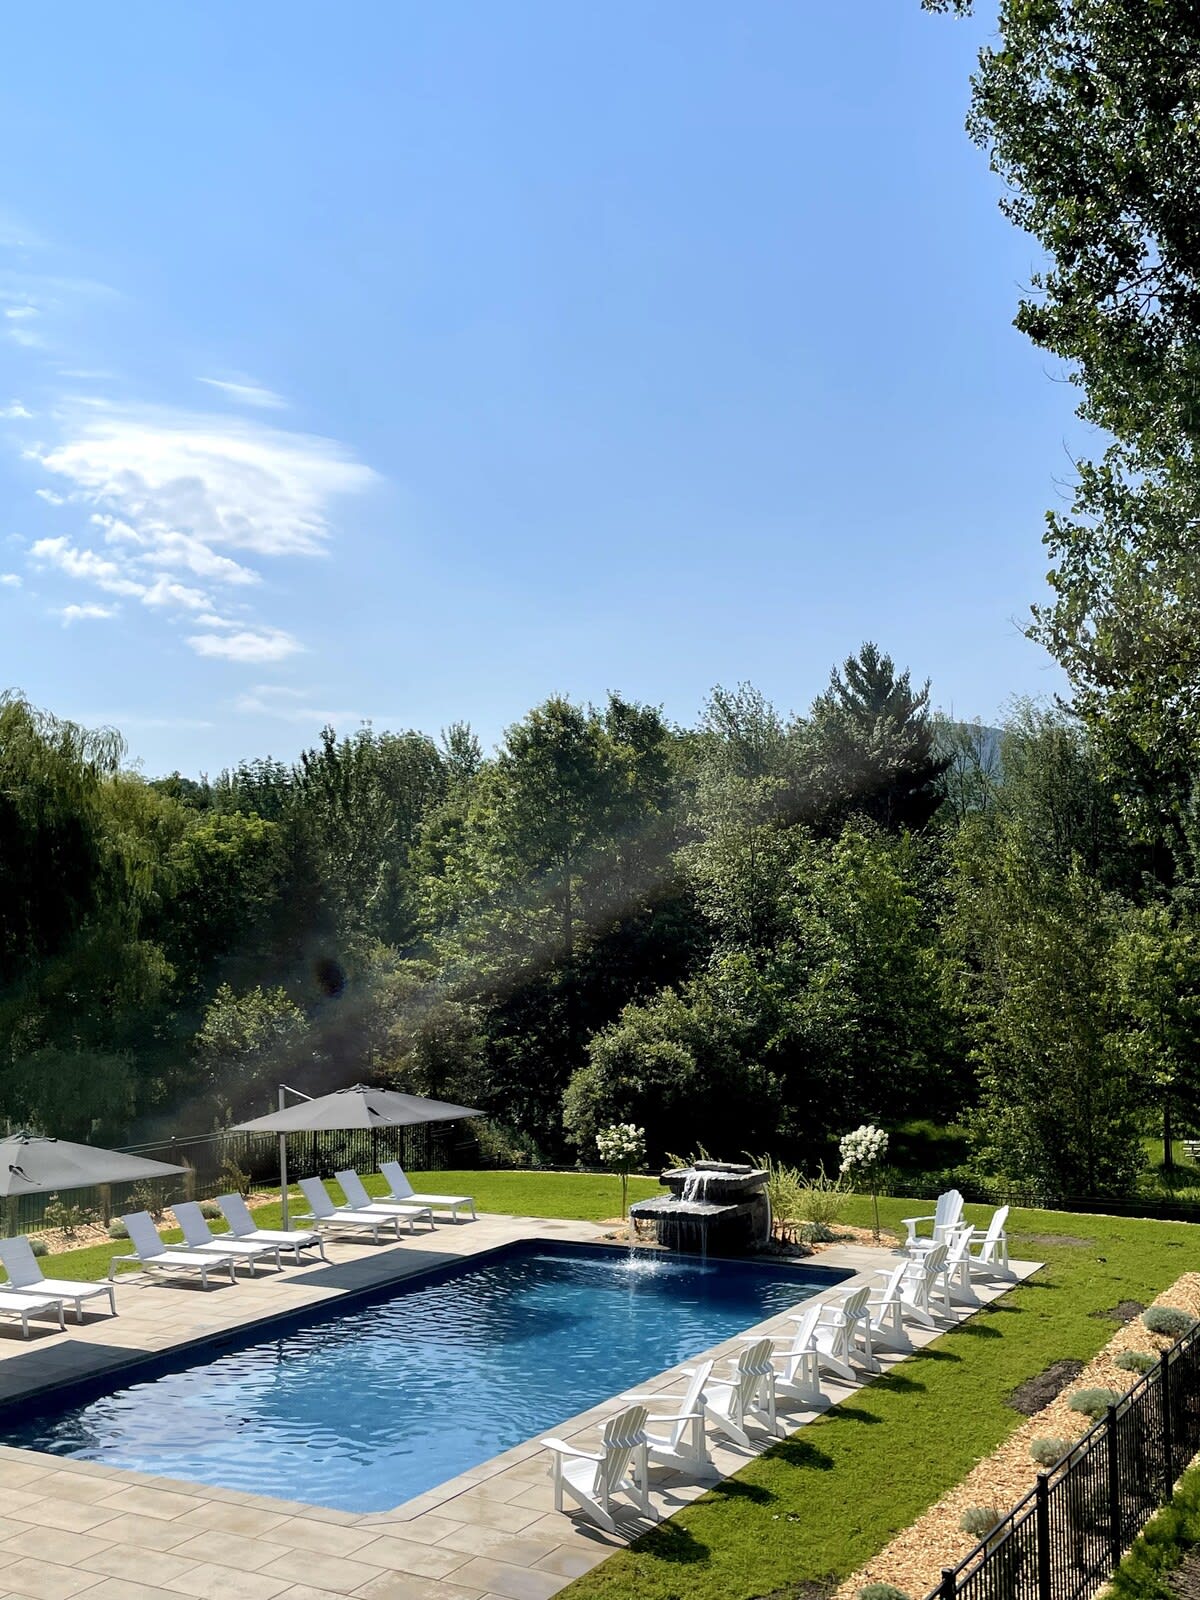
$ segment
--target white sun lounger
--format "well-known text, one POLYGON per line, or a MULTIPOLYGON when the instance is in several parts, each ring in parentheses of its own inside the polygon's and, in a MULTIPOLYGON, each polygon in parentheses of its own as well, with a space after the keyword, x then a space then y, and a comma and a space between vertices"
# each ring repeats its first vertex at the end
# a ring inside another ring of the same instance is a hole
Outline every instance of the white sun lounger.
POLYGON ((391 1201, 377 1201, 369 1194, 357 1173, 351 1169, 336 1171, 335 1176, 346 1194, 347 1202, 345 1209, 374 1214, 382 1214, 400 1217, 407 1222, 410 1232, 415 1232, 416 1221, 427 1221, 430 1229, 434 1228, 433 1214, 429 1206, 391 1201))
POLYGON ((108 1275, 110 1280, 116 1277, 119 1264, 123 1262, 135 1264, 149 1273, 161 1273, 168 1276, 178 1273, 198 1273, 203 1288, 207 1290, 209 1273, 217 1269, 228 1270, 231 1282, 236 1282, 236 1265, 232 1255, 188 1249, 170 1248, 164 1245, 149 1214, 145 1211, 122 1216, 135 1254, 114 1256, 110 1261, 108 1275))
POLYGON ((9 1290, 0 1290, 0 1315, 16 1317, 20 1322, 23 1337, 29 1339, 29 1318, 36 1313, 49 1311, 56 1312, 59 1320, 60 1331, 65 1331, 65 1321, 62 1300, 49 1295, 40 1297, 22 1292, 9 1290))
POLYGON ((611 1496, 620 1491, 628 1493, 643 1513, 650 1514, 647 1477, 646 1409, 640 1405, 634 1405, 608 1420, 603 1431, 603 1449, 596 1453, 583 1451, 556 1438, 542 1440, 543 1447, 553 1452, 552 1477, 556 1510, 563 1511, 564 1493, 576 1500, 586 1515, 609 1532, 616 1532, 616 1523, 611 1510, 611 1496))
POLYGON ((61 1279, 47 1280, 25 1235, 0 1240, 0 1260, 7 1272, 9 1281, 3 1291, 35 1296, 44 1301, 49 1297, 74 1303, 77 1324, 83 1321, 82 1302, 103 1294, 107 1296, 112 1314, 116 1315, 115 1291, 111 1282, 87 1282, 61 1279))
POLYGON ((219 1238, 213 1234, 197 1202, 180 1202, 172 1208, 183 1232, 186 1245, 190 1249, 234 1257, 235 1261, 242 1261, 249 1267, 249 1276, 254 1276, 256 1264, 259 1260, 272 1260, 277 1271, 281 1268, 279 1245, 262 1242, 251 1242, 234 1238, 219 1238))
POLYGON ((296 1266, 302 1265, 300 1252, 304 1249, 316 1248, 322 1260, 328 1260, 322 1236, 317 1230, 267 1230, 257 1228, 245 1199, 240 1193, 218 1196, 218 1203, 229 1225, 232 1236, 246 1241, 277 1245, 281 1250, 288 1249, 294 1252, 296 1266))
POLYGON ((391 1226, 399 1240, 402 1217, 392 1215, 337 1209, 319 1177, 299 1179, 299 1186, 312 1208, 312 1219, 317 1229, 340 1229, 356 1233, 371 1232, 373 1243, 378 1243, 381 1229, 391 1226))
POLYGON ((459 1208, 470 1208, 472 1220, 477 1220, 475 1199, 468 1195, 452 1196, 414 1192, 400 1164, 394 1161, 384 1161, 380 1163, 380 1171, 390 1185, 390 1199, 395 1201, 420 1204, 434 1208, 450 1210, 453 1219, 457 1223, 459 1208))

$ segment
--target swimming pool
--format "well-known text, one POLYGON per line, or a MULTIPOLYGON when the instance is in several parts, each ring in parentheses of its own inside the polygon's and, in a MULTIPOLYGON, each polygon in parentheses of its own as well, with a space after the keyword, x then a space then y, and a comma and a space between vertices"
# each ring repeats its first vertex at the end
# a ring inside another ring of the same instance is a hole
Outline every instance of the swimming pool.
POLYGON ((345 1303, 337 1311, 288 1320, 264 1337, 261 1327, 240 1343, 141 1364, 114 1389, 111 1377, 0 1412, 0 1441, 78 1459, 357 1512, 385 1510, 850 1276, 842 1271, 630 1257, 610 1248, 531 1242, 509 1246, 345 1303))

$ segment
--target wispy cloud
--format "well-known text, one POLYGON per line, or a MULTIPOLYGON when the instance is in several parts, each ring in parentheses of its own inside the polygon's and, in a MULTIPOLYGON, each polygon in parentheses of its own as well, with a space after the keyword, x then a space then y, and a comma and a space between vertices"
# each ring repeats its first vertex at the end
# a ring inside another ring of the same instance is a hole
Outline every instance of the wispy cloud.
POLYGON ((36 497, 53 506, 61 506, 66 503, 65 497, 52 490, 41 488, 34 491, 36 497))
POLYGON ((197 381, 222 392, 235 402, 262 409, 287 409, 288 402, 281 396, 267 387, 246 381, 235 381, 204 377, 200 377, 197 381))
POLYGON ((17 588, 22 587, 22 579, 18 574, 12 573, 2 573, 0 576, 0 586, 6 587, 17 588))
POLYGON ((117 614, 117 607, 88 602, 90 603, 71 603, 56 612, 65 628, 80 620, 93 620, 110 619, 117 614))
POLYGON ((20 401, 14 401, 0 409, 0 418, 11 420, 29 420, 34 416, 20 401))
POLYGON ((201 656, 245 663, 262 663, 282 660, 302 650, 303 646, 290 633, 274 628, 244 628, 236 631, 219 633, 213 632, 188 636, 187 642, 201 656))
POLYGON ((265 716, 292 723, 320 726, 327 724, 339 726, 369 722, 393 726, 402 723, 403 718, 393 715, 346 708, 329 708, 313 702, 311 691, 279 685, 261 684, 238 696, 234 702, 234 710, 244 715, 265 716))

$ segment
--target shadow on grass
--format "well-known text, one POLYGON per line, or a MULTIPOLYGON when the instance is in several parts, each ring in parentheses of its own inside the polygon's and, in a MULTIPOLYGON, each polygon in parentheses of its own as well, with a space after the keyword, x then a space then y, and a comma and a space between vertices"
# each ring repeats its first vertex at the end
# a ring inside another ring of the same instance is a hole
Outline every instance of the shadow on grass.
MULTIPOLYGON (((819 1471, 830 1471, 834 1465, 833 1458, 799 1435, 781 1441, 772 1447, 770 1454, 771 1458, 781 1461, 790 1466, 819 1471)), ((775 1498, 768 1493, 765 1498, 775 1498)))
POLYGON ((960 1335, 980 1339, 1001 1339, 1003 1335, 1001 1330, 986 1323, 977 1321, 972 1321, 965 1324, 957 1330, 960 1335))
POLYGON ((660 1524, 637 1539, 631 1547, 636 1553, 644 1553, 664 1562, 682 1565, 690 1565, 705 1561, 710 1553, 709 1547, 694 1537, 689 1530, 675 1521, 668 1521, 660 1524))

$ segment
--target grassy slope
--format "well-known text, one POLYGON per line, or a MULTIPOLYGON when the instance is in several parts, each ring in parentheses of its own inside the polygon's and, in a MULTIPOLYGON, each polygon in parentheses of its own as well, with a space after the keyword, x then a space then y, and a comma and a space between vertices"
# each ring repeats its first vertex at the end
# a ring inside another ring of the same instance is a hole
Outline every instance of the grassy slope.
MULTIPOLYGON (((1112 1335, 1114 1323, 1090 1315, 1128 1297, 1147 1300, 1198 1262, 1200 1227, 1026 1211, 1012 1219, 1016 1253, 1048 1263, 1037 1278, 817 1421, 646 1537, 637 1548, 618 1554, 567 1590, 570 1600, 669 1600, 747 1600, 813 1580, 847 1576, 959 1479, 1023 1420, 1002 1399, 1013 1387, 1060 1357, 1088 1358, 1112 1335), (1084 1246, 1021 1243, 1020 1233, 1073 1234, 1084 1246)), ((911 1202, 881 1201, 885 1224, 911 1211, 911 1202)), ((866 1222, 869 1203, 856 1199, 849 1220, 866 1222)))
MULTIPOLYGON (((1149 1299, 1185 1271, 1200 1265, 1200 1227, 1023 1210, 1011 1219, 1015 1253, 1048 1262, 1039 1277, 810 1426, 648 1536, 638 1548, 615 1556, 569 1589, 570 1600, 672 1600, 748 1600, 810 1580, 846 1575, 881 1547, 1004 1438, 1022 1420, 1002 1400, 1007 1391, 1060 1357, 1088 1358, 1112 1335, 1113 1323, 1090 1315, 1125 1298, 1149 1299), (1081 1245, 1022 1242, 1021 1233, 1072 1235, 1081 1245)), ((524 1215, 601 1219, 616 1213, 616 1180, 568 1174, 445 1172, 412 1175, 417 1188, 475 1194, 482 1209, 524 1215)), ((44 1263, 49 1271, 87 1279, 104 1275, 110 1255, 129 1249, 121 1242, 53 1257, 44 1263)), ((883 1200, 880 1205, 885 1226, 923 1206, 904 1200, 883 1200)), ((866 1224, 870 1201, 855 1199, 847 1219, 866 1224)), ((277 1205, 257 1212, 263 1226, 278 1225, 277 1205)), ((653 1182, 634 1180, 631 1199, 655 1191, 653 1182)), ((982 1221, 985 1208, 967 1208, 982 1221)))

